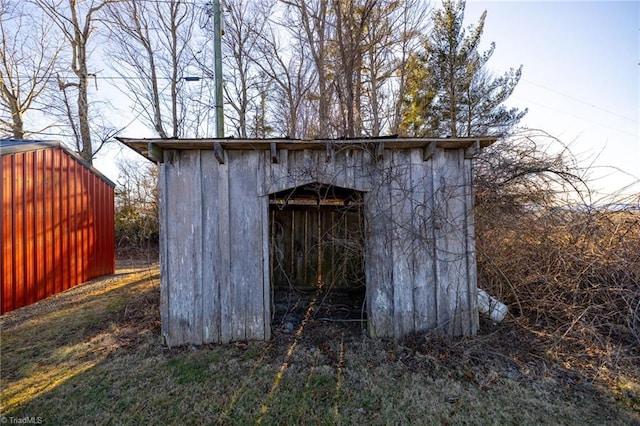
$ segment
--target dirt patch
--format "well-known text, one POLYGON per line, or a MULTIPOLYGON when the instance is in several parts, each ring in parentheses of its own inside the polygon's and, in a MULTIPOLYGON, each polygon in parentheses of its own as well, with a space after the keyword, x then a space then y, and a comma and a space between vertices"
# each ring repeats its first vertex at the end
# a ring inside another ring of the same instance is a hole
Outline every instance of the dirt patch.
POLYGON ((361 334, 366 331, 367 325, 366 307, 364 302, 365 296, 363 292, 339 291, 325 291, 321 290, 304 292, 298 291, 287 291, 279 290, 274 292, 273 303, 274 312, 272 322, 273 333, 293 333, 306 318, 307 328, 319 329, 322 324, 327 328, 327 333, 335 335, 348 334, 361 334))
POLYGON ((141 277, 145 274, 149 276, 158 273, 158 263, 139 259, 135 260, 129 259, 116 261, 116 270, 114 274, 97 278, 57 294, 33 304, 13 311, 0 317, 2 322, 2 326, 9 328, 21 323, 43 316, 57 310, 61 310, 80 303, 84 300, 98 294, 101 294, 118 285, 136 275, 141 277))

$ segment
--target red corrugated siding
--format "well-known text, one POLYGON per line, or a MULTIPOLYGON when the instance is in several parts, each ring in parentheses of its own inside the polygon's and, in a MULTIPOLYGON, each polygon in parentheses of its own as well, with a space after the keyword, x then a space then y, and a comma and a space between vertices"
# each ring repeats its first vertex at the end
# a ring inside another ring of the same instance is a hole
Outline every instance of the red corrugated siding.
POLYGON ((3 243, 1 265, 2 278, 0 307, 3 314, 7 312, 32 303, 97 277, 113 273, 115 267, 114 214, 114 188, 60 148, 48 148, 31 151, 2 155, 2 239, 3 243))

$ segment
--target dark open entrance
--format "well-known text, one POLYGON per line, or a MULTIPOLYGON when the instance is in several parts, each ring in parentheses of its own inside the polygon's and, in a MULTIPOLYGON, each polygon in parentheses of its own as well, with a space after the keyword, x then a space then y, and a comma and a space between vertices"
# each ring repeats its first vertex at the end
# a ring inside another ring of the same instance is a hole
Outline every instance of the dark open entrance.
POLYGON ((306 316, 312 320, 346 326, 353 329, 366 329, 364 254, 364 227, 362 193, 354 190, 314 183, 270 195, 270 240, 271 280, 273 292, 273 331, 290 332, 297 328, 306 316))

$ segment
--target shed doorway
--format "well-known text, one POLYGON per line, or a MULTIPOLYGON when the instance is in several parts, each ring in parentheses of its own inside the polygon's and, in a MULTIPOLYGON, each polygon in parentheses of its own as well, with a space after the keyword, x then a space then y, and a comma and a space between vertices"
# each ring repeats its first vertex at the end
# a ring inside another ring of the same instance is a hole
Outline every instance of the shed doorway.
POLYGON ((273 309, 273 331, 291 332, 299 326, 305 317, 321 322, 330 322, 335 326, 343 325, 353 329, 366 329, 364 242, 363 194, 359 191, 316 183, 312 183, 270 195, 270 263, 273 309))

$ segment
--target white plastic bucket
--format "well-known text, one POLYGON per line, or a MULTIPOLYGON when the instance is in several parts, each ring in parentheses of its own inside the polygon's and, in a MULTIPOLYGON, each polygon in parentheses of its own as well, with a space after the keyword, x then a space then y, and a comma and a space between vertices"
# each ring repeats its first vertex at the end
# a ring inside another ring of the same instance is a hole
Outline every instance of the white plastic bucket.
POLYGON ((496 322, 501 322, 504 318, 508 310, 507 306, 494 297, 490 295, 485 291, 481 289, 478 289, 478 295, 477 299, 478 305, 478 312, 483 315, 488 316, 492 320, 496 322))

